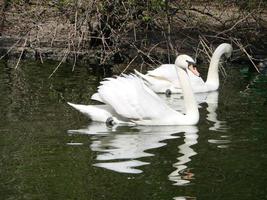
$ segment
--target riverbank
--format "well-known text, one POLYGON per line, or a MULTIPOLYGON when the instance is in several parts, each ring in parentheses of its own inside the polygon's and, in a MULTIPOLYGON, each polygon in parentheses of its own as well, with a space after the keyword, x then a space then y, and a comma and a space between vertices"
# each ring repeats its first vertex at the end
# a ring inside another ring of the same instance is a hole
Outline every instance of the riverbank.
POLYGON ((92 66, 99 65, 108 66, 116 64, 123 64, 127 66, 137 63, 149 67, 164 63, 172 62, 176 55, 180 53, 197 54, 199 59, 204 61, 208 58, 204 48, 206 44, 212 51, 219 43, 226 42, 232 43, 235 49, 234 56, 236 62, 250 61, 247 54, 242 51, 242 47, 256 60, 266 57, 267 41, 267 15, 265 7, 256 6, 251 9, 243 9, 234 5, 211 3, 207 1, 200 3, 193 2, 189 4, 184 2, 161 5, 155 8, 151 4, 151 8, 141 4, 131 4, 125 0, 123 11, 120 3, 116 1, 112 4, 89 1, 80 1, 80 4, 68 3, 64 4, 53 1, 46 3, 34 3, 30 1, 30 3, 11 3, 7 5, 1 5, 2 9, 0 45, 0 58, 5 59, 21 59, 50 60, 73 63, 74 68, 78 63, 92 66), (242 44, 241 48, 236 44, 242 44))

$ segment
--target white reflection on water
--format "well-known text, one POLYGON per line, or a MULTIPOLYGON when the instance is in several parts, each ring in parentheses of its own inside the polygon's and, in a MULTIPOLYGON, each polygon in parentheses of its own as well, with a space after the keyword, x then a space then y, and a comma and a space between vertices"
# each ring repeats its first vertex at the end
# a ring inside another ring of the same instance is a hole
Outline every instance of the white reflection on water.
POLYGON ((192 145, 197 144, 198 133, 197 135, 198 129, 195 127, 191 127, 185 131, 184 138, 184 142, 182 145, 178 146, 179 152, 179 153, 183 155, 177 157, 178 162, 174 163, 173 166, 177 169, 174 171, 168 176, 170 180, 174 182, 174 185, 184 185, 190 183, 194 176, 194 174, 191 169, 187 167, 187 163, 191 162, 191 157, 197 154, 191 147, 192 145))
MULTIPOLYGON (((89 134, 95 136, 90 147, 92 151, 98 152, 96 157, 96 161, 102 161, 95 164, 93 166, 101 167, 115 171, 123 173, 140 173, 143 171, 135 168, 151 163, 144 162, 136 159, 153 156, 155 155, 152 153, 148 153, 147 150, 158 148, 166 145, 165 140, 172 139, 180 138, 180 136, 174 134, 186 131, 193 128, 190 126, 145 126, 127 127, 127 128, 119 126, 113 127, 110 130, 104 123, 92 123, 85 129, 73 130, 69 130, 68 133, 73 134, 89 134), (102 137, 95 137, 101 133, 102 137)), ((197 127, 192 127, 195 129, 197 127)))
MULTIPOLYGON (((218 133, 219 132, 224 133, 226 134, 228 129, 226 122, 218 119, 217 111, 218 105, 218 98, 219 94, 217 90, 212 92, 204 93, 197 93, 196 92, 195 97, 200 109, 203 108, 206 103, 206 107, 207 112, 206 120, 210 122, 211 122, 210 125, 209 130, 214 131, 214 133, 218 133)), ((177 110, 184 112, 184 109, 183 98, 182 94, 174 94, 170 97, 167 97, 163 94, 159 96, 166 101, 168 105, 177 110)), ((218 149, 219 148, 227 148, 229 143, 231 142, 228 137, 227 135, 217 134, 213 134, 216 139, 209 139, 208 142, 212 144, 217 144, 218 149)))
POLYGON ((218 97, 219 93, 216 91, 208 93, 207 97, 205 101, 207 104, 207 109, 208 113, 206 119, 214 123, 209 129, 210 130, 225 132, 228 130, 226 129, 228 129, 225 121, 218 120, 216 111, 218 107, 218 97))
POLYGON ((136 160, 130 160, 128 161, 121 161, 115 162, 97 163, 93 165, 99 167, 100 167, 114 171, 122 173, 137 174, 142 173, 143 171, 139 169, 134 168, 137 167, 149 164, 148 162, 144 162, 136 160))
POLYGON ((218 117, 216 112, 218 107, 218 97, 219 93, 217 91, 209 93, 206 99, 208 113, 206 119, 214 124, 210 127, 209 126, 209 130, 214 131, 217 133, 220 132, 225 134, 215 134, 214 137, 218 138, 216 139, 208 139, 208 142, 212 144, 216 144, 218 148, 228 148, 228 144, 231 142, 228 135, 225 135, 227 132, 228 128, 226 122, 227 121, 224 121, 218 120, 218 117))
POLYGON ((185 196, 183 197, 175 197, 172 199, 177 200, 195 200, 198 198, 194 197, 185 196))

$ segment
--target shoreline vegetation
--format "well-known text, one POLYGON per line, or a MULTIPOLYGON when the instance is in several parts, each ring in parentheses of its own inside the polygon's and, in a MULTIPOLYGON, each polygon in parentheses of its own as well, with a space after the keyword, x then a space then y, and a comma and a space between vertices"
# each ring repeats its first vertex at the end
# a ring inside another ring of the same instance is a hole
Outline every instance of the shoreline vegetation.
POLYGON ((67 62, 71 63, 74 71, 77 65, 86 64, 93 68, 99 66, 110 68, 114 65, 124 65, 118 70, 119 74, 138 64, 140 71, 166 63, 172 63, 176 56, 181 53, 185 53, 196 56, 198 60, 203 61, 207 60, 217 45, 223 42, 231 43, 234 48, 234 57, 236 62, 249 62, 252 69, 258 71, 257 64, 267 57, 266 53, 267 47, 267 1, 225 1, 221 0, 211 1, 186 1, 152 0, 148 1, 128 0, 103 1, 93 0, 53 0, 49 1, 43 0, 4 0, 0 5, 0 59, 16 59, 16 69, 22 59, 34 59, 43 62, 47 60, 55 60, 59 62, 51 76, 55 73, 62 63, 67 62))

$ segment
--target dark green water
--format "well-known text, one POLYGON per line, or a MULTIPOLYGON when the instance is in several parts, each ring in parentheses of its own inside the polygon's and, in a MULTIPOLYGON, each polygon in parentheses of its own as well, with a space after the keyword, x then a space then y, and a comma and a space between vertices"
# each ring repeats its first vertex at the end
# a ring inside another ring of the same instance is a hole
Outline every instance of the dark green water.
MULTIPOLYGON (((137 199, 163 200, 168 199, 182 200, 203 199, 207 200, 222 199, 241 199, 258 200, 267 199, 267 144, 267 76, 250 75, 240 71, 238 67, 228 67, 228 78, 222 81, 219 93, 206 94, 198 97, 202 103, 200 109, 201 118, 198 126, 184 127, 119 127, 107 128, 104 124, 91 123, 83 116, 66 105, 66 101, 88 104, 92 103, 89 98, 96 90, 98 83, 98 79, 88 74, 85 68, 77 68, 71 73, 72 66, 62 66, 51 79, 47 79, 57 63, 44 64, 32 63, 25 63, 17 69, 13 69, 14 64, 1 62, 0 68, 0 199, 10 200, 31 199, 52 200, 83 199, 97 200, 106 199, 110 200, 137 199)), ((174 96, 167 101, 173 106, 179 106, 179 96, 174 96)))

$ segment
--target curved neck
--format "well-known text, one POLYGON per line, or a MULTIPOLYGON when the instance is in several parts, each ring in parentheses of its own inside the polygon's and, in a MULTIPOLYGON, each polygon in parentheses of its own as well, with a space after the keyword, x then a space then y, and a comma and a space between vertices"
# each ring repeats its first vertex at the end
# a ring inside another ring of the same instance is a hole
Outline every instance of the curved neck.
POLYGON ((219 86, 219 63, 221 56, 225 53, 225 49, 224 46, 219 46, 215 51, 212 56, 210 63, 208 72, 207 79, 205 83, 210 90, 217 90, 219 86))
POLYGON ((187 115, 188 119, 192 120, 193 123, 197 123, 199 119, 199 115, 198 106, 194 96, 192 88, 190 83, 189 78, 187 74, 184 70, 179 67, 178 66, 177 70, 180 83, 183 92, 185 108, 186 112, 186 117, 187 115))

